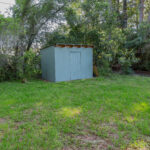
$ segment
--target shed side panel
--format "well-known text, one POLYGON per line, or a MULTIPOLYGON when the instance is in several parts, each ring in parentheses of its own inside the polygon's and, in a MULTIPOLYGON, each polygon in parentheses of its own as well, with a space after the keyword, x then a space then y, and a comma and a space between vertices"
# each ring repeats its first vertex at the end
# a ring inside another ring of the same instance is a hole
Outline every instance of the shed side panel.
POLYGON ((54 47, 50 47, 47 52, 47 63, 48 61, 47 66, 47 80, 50 81, 55 82, 55 58, 54 47))
POLYGON ((69 49, 68 51, 69 48, 65 48, 67 47, 63 48, 55 47, 55 80, 56 82, 63 81, 69 81, 70 79, 70 70, 69 66, 70 68, 69 55, 70 57, 69 53, 69 49))
POLYGON ((41 51, 41 60, 42 74, 42 78, 49 81, 55 81, 55 66, 54 51, 54 47, 50 47, 48 48, 47 48, 41 51))

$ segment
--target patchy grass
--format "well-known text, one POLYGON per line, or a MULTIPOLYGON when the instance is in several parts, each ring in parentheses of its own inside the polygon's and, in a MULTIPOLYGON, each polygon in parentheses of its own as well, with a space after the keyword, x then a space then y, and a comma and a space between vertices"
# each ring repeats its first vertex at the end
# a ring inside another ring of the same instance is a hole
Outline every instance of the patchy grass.
POLYGON ((113 77, 109 78, 102 77, 94 79, 56 83, 48 83, 41 81, 32 81, 25 84, 17 82, 8 82, 0 83, 0 150, 14 150, 18 149, 29 150, 46 150, 50 149, 67 150, 87 149, 118 150, 123 149, 130 150, 134 149, 145 150, 150 150, 150 78, 137 76, 125 76, 113 75, 113 77))

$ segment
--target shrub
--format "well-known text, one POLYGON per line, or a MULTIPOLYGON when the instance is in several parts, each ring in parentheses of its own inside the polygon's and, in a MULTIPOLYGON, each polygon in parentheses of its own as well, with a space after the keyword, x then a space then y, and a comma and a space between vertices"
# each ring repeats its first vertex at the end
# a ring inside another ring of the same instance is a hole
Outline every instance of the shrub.
POLYGON ((106 76, 107 76, 112 73, 111 66, 110 68, 111 55, 109 54, 101 53, 100 55, 99 53, 98 59, 97 66, 98 64, 99 75, 106 76))
POLYGON ((149 64, 150 56, 150 24, 146 23, 142 23, 137 31, 135 29, 131 29, 126 32, 127 36, 127 40, 125 44, 125 47, 130 50, 133 49, 134 49, 136 55, 139 59, 138 63, 134 66, 135 69, 146 70, 150 71, 150 62, 149 64))
POLYGON ((1 54, 0 55, 0 81, 9 80, 14 78, 15 71, 14 73, 13 69, 12 60, 10 56, 9 55, 1 54))
POLYGON ((40 64, 40 59, 39 55, 31 50, 24 54, 24 56, 17 57, 12 55, 10 56, 11 55, 0 54, 0 81, 13 80, 15 80, 27 78, 27 79, 31 78, 35 78, 39 77, 40 73, 41 73, 40 64))
POLYGON ((40 73, 41 75, 40 64, 40 56, 31 50, 27 52, 23 55, 25 56, 23 57, 25 62, 24 63, 24 72, 23 76, 26 78, 38 77, 39 75, 40 73))
MULTIPOLYGON (((114 68, 114 66, 119 66, 122 71, 122 73, 126 73, 127 74, 132 72, 132 68, 131 70, 133 64, 138 62, 138 60, 135 55, 135 51, 134 50, 126 49, 125 44, 126 40, 126 36, 124 32, 121 29, 115 28, 110 34, 106 32, 103 32, 102 36, 101 45, 104 45, 103 48, 100 53, 97 53, 97 56, 95 57, 99 58, 97 60, 100 72, 100 74, 105 74, 103 75, 110 74, 111 72, 111 68, 114 68)), ((99 52, 98 50, 96 51, 99 52)))

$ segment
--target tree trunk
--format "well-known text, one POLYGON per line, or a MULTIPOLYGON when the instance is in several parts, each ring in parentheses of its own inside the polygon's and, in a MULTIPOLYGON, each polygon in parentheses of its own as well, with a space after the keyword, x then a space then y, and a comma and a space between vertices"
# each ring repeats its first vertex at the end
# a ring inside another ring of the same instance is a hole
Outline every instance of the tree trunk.
POLYGON ((128 19, 127 12, 127 0, 123 0, 123 28, 127 28, 127 23, 128 19))
POLYGON ((35 37, 35 35, 31 35, 31 37, 30 37, 28 42, 27 45, 26 51, 29 51, 34 41, 35 37))
POLYGON ((110 23, 109 30, 109 40, 111 40, 112 35, 111 31, 112 33, 111 29, 112 31, 111 27, 112 29, 111 25, 112 27, 111 23, 112 24, 111 22, 113 21, 111 20, 113 13, 113 9, 112 0, 108 0, 108 13, 109 17, 108 15, 109 21, 109 25, 110 23))
POLYGON ((148 21, 150 24, 150 11, 148 14, 148 21))
POLYGON ((117 5, 116 3, 117 6, 116 7, 117 19, 117 20, 119 27, 121 26, 121 22, 120 11, 120 0, 117 0, 117 5))
POLYGON ((117 7, 116 11, 119 16, 120 13, 120 0, 117 0, 117 7))
POLYGON ((140 25, 143 21, 144 17, 144 1, 146 0, 139 0, 139 23, 140 25))
POLYGON ((137 12, 136 14, 136 27, 137 31, 139 27, 139 17, 137 12))
POLYGON ((109 8, 109 13, 111 13, 113 9, 112 2, 112 0, 108 0, 109 8))

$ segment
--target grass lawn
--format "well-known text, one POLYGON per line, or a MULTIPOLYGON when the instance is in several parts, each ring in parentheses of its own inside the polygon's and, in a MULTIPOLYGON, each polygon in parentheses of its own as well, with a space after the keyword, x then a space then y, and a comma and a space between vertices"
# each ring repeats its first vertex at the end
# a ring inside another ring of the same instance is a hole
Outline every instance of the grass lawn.
POLYGON ((18 82, 6 82, 0 83, 0 150, 50 150, 54 149, 63 150, 82 150, 87 149, 99 150, 112 149, 116 150, 125 149, 130 150, 134 149, 145 150, 150 150, 150 77, 112 75, 114 76, 109 78, 102 77, 93 79, 56 83, 52 83, 44 82, 39 80, 35 81, 31 81, 25 84, 18 82))

